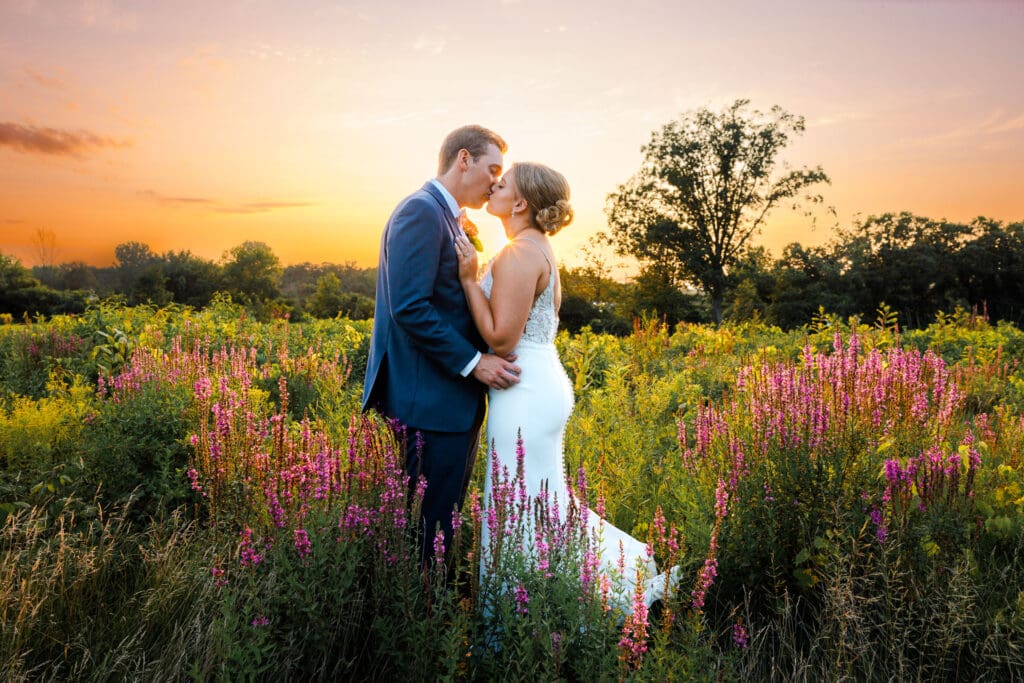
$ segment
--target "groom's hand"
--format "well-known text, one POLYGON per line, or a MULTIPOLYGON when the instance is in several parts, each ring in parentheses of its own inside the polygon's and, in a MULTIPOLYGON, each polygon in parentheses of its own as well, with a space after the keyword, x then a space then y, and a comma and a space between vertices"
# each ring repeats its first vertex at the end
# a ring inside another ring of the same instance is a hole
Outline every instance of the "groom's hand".
POLYGON ((473 376, 482 383, 494 389, 505 389, 519 382, 520 368, 512 362, 516 357, 512 354, 505 359, 490 353, 481 356, 480 360, 472 371, 473 376))

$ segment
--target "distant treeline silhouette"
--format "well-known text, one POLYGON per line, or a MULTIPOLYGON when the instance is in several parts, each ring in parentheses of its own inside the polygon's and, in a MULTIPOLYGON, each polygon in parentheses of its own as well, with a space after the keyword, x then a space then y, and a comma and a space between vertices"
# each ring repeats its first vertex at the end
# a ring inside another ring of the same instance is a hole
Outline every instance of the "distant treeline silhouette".
MULTIPOLYGON (((749 248, 728 273, 724 297, 724 319, 733 321, 758 320, 789 330, 807 324, 819 310, 871 320, 883 306, 897 313, 901 327, 920 327, 932 322, 938 313, 964 309, 986 314, 992 321, 1024 322, 1024 222, 1005 223, 981 217, 967 224, 927 218, 905 213, 872 216, 838 232, 829 244, 815 248, 792 243, 775 259, 762 247, 749 248)), ((248 241, 226 252, 218 263, 183 250, 156 254, 145 243, 127 242, 115 247, 115 264, 106 268, 75 262, 26 268, 15 257, 0 253, 0 313, 14 317, 83 312, 92 301, 120 296, 127 304, 207 306, 220 293, 225 293, 259 318, 372 318, 376 272, 374 268, 359 268, 353 262, 283 265, 268 245, 248 241)), ((561 269, 563 286, 562 325, 574 332, 589 324, 596 331, 627 334, 637 317, 654 315, 669 322, 711 322, 712 314, 708 297, 681 280, 672 262, 645 264, 637 275, 624 284, 609 277, 608 261, 592 250, 586 266, 561 269)))

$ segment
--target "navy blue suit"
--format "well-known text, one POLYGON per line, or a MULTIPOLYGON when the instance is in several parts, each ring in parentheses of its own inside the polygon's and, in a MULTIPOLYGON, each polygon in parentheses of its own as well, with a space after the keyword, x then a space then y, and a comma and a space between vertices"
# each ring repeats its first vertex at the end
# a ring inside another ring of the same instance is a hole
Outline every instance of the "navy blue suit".
POLYGON ((447 542, 451 537, 451 514, 454 506, 461 505, 472 466, 484 412, 486 387, 471 376, 461 377, 460 372, 485 345, 475 326, 458 278, 458 263, 454 241, 459 229, 441 192, 430 182, 401 201, 389 218, 382 236, 378 268, 375 316, 364 387, 363 410, 374 408, 387 417, 396 418, 410 429, 406 463, 411 476, 425 475, 428 489, 422 507, 421 534, 425 554, 432 545, 435 524, 440 524, 447 542), (416 452, 414 432, 421 432, 425 446, 419 458, 416 452))

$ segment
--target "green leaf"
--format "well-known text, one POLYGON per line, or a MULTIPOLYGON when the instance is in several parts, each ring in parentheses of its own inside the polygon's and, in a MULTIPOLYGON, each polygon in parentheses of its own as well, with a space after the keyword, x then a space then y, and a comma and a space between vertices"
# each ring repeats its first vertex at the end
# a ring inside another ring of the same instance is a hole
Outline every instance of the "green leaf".
POLYGON ((794 571, 794 575, 800 587, 804 589, 808 589, 814 586, 817 580, 813 573, 810 570, 801 568, 794 571))

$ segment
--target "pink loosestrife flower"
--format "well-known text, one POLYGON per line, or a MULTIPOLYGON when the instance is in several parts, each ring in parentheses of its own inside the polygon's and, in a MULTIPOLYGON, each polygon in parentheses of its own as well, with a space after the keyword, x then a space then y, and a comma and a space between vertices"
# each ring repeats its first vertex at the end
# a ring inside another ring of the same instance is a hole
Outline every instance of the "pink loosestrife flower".
POLYGON ((522 615, 528 614, 529 595, 527 590, 523 584, 519 583, 515 590, 516 613, 522 615))
MULTIPOLYGON (((583 592, 585 593, 590 590, 595 578, 598 574, 598 570, 600 563, 600 558, 597 552, 592 548, 588 547, 584 554, 583 560, 580 570, 580 584, 583 592)), ((600 577, 605 577, 602 573, 600 577)))
POLYGON ((732 631, 732 639, 735 647, 742 650, 747 648, 749 644, 749 640, 746 628, 743 625, 741 620, 739 620, 734 623, 732 631))
POLYGON ((712 586, 717 575, 717 570, 718 564, 716 558, 707 558, 699 574, 696 586, 691 593, 692 599, 692 605, 695 610, 699 611, 703 610, 707 590, 712 586))
POLYGON ((239 548, 239 559, 242 567, 254 567, 260 564, 263 560, 263 555, 256 550, 252 540, 252 531, 250 527, 246 526, 240 534, 242 539, 239 548))
POLYGON ((875 524, 876 530, 876 538, 880 544, 884 544, 888 534, 888 530, 884 522, 883 512, 876 506, 871 509, 870 516, 871 521, 875 524))
POLYGON ((445 557, 445 541, 444 532, 438 528, 433 541, 433 549, 435 561, 439 562, 443 562, 445 557))
POLYGON ((637 667, 647 649, 647 636, 648 608, 644 598, 642 574, 638 568, 636 585, 632 605, 632 613, 628 615, 623 625, 621 638, 618 644, 620 651, 620 657, 632 666, 637 667))
POLYGON ((223 570, 217 565, 211 568, 211 575, 214 581, 214 585, 218 588, 228 586, 228 581, 223 570))
POLYGON ((312 552, 312 544, 305 529, 298 529, 294 530, 294 546, 298 553, 300 558, 307 558, 312 552))
POLYGON ((719 479, 716 491, 715 513, 718 520, 724 519, 727 513, 727 507, 729 498, 729 494, 725 482, 721 479, 719 479))
POLYGON ((610 601, 611 585, 610 579, 606 573, 601 573, 599 579, 600 598, 603 612, 609 612, 611 609, 610 601))
POLYGON ((549 562, 549 544, 543 538, 538 530, 535 543, 535 547, 537 554, 537 567, 538 571, 542 572, 545 578, 550 578, 554 575, 549 571, 550 567, 549 562))

